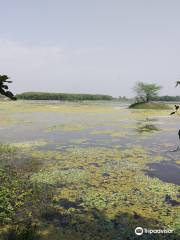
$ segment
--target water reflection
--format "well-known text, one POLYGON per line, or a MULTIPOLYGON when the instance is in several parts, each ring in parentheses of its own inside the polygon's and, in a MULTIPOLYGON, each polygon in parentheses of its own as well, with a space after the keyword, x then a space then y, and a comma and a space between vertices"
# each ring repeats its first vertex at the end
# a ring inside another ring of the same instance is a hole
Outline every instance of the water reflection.
POLYGON ((180 177, 179 179, 180 173, 180 167, 173 161, 162 161, 158 163, 155 163, 147 164, 150 168, 150 170, 146 171, 146 175, 151 176, 149 177, 154 177, 158 178, 163 181, 165 182, 172 183, 177 184, 175 185, 180 185, 180 177))
POLYGON ((160 131, 160 127, 159 129, 155 124, 151 123, 146 123, 148 122, 144 123, 138 122, 138 123, 135 130, 138 134, 148 133, 152 133, 155 132, 160 131))

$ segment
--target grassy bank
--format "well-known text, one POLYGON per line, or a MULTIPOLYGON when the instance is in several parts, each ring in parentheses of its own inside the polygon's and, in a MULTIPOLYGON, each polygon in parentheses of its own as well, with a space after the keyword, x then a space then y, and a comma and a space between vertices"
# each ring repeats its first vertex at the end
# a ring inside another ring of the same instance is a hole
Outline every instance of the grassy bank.
POLYGON ((27 92, 19 94, 18 94, 15 96, 19 99, 32 100, 58 100, 69 101, 73 101, 94 100, 112 100, 113 98, 113 97, 109 95, 91 94, 80 94, 62 93, 57 93, 39 92, 27 92))
POLYGON ((162 110, 166 110, 171 109, 169 105, 155 102, 150 102, 146 103, 142 102, 136 102, 138 103, 134 103, 129 106, 130 109, 149 109, 162 110))

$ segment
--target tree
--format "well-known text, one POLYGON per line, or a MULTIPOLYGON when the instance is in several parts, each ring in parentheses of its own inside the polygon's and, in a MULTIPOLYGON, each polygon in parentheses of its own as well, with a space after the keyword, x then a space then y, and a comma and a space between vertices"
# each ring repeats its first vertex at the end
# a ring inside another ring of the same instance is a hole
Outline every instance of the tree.
POLYGON ((9 83, 12 83, 12 81, 7 80, 10 78, 6 75, 0 75, 0 94, 1 94, 11 99, 12 100, 16 100, 16 98, 12 92, 8 90, 10 88, 5 84, 9 83))
POLYGON ((159 91, 162 87, 158 85, 154 84, 149 84, 141 82, 137 82, 134 87, 133 89, 136 94, 136 97, 137 101, 144 102, 148 102, 152 100, 157 96, 159 91))

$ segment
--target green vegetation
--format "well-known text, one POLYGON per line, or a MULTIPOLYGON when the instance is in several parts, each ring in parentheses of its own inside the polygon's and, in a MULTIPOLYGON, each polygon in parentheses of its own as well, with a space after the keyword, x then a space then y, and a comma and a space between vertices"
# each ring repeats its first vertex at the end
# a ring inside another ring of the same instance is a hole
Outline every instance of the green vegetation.
POLYGON ((1 101, 1 109, 5 117, 0 120, 1 128, 7 131, 1 135, 2 141, 8 140, 7 125, 11 126, 11 137, 23 135, 23 143, 18 137, 9 144, 0 143, 0 239, 5 240, 92 240, 112 240, 139 239, 134 233, 135 227, 140 226, 152 229, 174 229, 174 233, 170 235, 157 236, 144 234, 140 239, 145 240, 155 239, 162 240, 179 239, 180 230, 178 213, 179 201, 178 185, 164 182, 157 178, 152 178, 144 173, 149 170, 148 163, 159 163, 165 159, 161 150, 167 147, 169 131, 172 131, 172 124, 177 123, 175 119, 169 120, 162 118, 165 123, 158 126, 156 116, 166 116, 170 111, 132 110, 119 108, 119 102, 116 106, 109 103, 69 103, 65 102, 61 104, 51 103, 40 103, 24 101, 15 102, 1 101), (153 140, 156 135, 162 134, 167 142, 158 142, 149 149, 149 145, 143 145, 144 139, 153 140), (30 140, 29 136, 34 136, 35 140, 30 140), (8 120, 7 124, 3 123, 8 120))
POLYGON ((23 148, 17 147, 13 145, 5 144, 0 144, 0 208, 0 239, 7 240, 35 240, 39 239, 38 233, 36 231, 36 226, 37 224, 35 220, 41 213, 41 211, 45 211, 47 204, 50 192, 49 187, 47 193, 47 189, 41 184, 36 185, 36 184, 31 182, 29 179, 31 171, 35 171, 37 168, 37 164, 32 161, 25 160, 20 152, 23 153, 23 148))
POLYGON ((16 98, 13 93, 8 90, 10 88, 5 84, 12 83, 12 81, 7 80, 10 78, 6 75, 0 75, 0 94, 11 99, 12 100, 16 100, 16 98))
POLYGON ((113 97, 108 95, 92 94, 79 94, 61 93, 57 93, 39 92, 27 92, 19 94, 18 94, 15 96, 19 99, 34 100, 58 100, 69 101, 73 101, 94 100, 112 100, 113 98, 113 97))
POLYGON ((158 92, 161 88, 162 87, 155 84, 148 84, 141 82, 137 82, 134 87, 134 91, 136 94, 136 102, 130 105, 129 108, 134 109, 153 109, 158 110, 162 109, 163 110, 169 109, 171 108, 167 105, 155 102, 151 102, 153 101, 151 100, 158 99, 158 92))
POLYGON ((162 110, 166 110, 171 109, 169 105, 155 102, 150 102, 146 103, 142 102, 138 102, 131 104, 129 107, 129 108, 134 109, 149 109, 162 110))
POLYGON ((137 82, 134 87, 134 89, 133 87, 135 94, 136 92, 136 100, 139 102, 148 102, 154 99, 154 97, 156 97, 158 93, 161 88, 162 87, 155 84, 149 84, 141 82, 137 82))
POLYGON ((132 99, 128 98, 125 96, 120 96, 119 95, 118 100, 124 102, 132 101, 132 99))
POLYGON ((152 100, 159 101, 167 101, 172 102, 170 101, 174 102, 172 101, 179 102, 180 102, 180 96, 170 96, 166 95, 164 96, 158 96, 154 97, 154 99, 152 100))

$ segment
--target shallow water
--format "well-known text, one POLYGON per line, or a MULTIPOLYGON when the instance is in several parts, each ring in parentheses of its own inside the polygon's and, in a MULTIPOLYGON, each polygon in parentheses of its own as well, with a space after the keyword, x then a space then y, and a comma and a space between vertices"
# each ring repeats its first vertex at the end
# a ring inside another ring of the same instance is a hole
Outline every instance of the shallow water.
MULTIPOLYGON (((166 161, 171 160, 168 165, 174 164, 179 155, 173 153, 173 149, 177 147, 179 143, 177 133, 180 126, 180 120, 176 117, 169 117, 169 111, 141 110, 131 110, 127 109, 127 104, 116 102, 93 102, 73 103, 54 101, 20 101, 16 102, 1 102, 1 113, 0 124, 3 119, 3 124, 0 129, 1 138, 1 142, 10 143, 21 143, 43 141, 47 143, 40 146, 36 146, 36 149, 45 151, 52 150, 64 150, 73 147, 102 147, 111 148, 115 146, 123 149, 137 144, 148 148, 153 156, 161 154, 166 161), (171 157, 167 156, 168 150, 171 157), (171 159, 174 158, 174 163, 171 159)), ((164 162, 152 166, 158 169, 159 174, 149 174, 157 177, 164 181, 169 182, 168 175, 164 176, 166 174, 164 170, 164 162)), ((177 178, 180 169, 172 167, 172 174, 174 169, 177 178)), ((179 178, 176 182, 179 185, 179 178)))
POLYGON ((180 168, 178 164, 177 164, 173 161, 162 161, 159 163, 154 163, 147 165, 151 168, 149 169, 151 170, 147 171, 147 175, 151 177, 156 177, 162 180, 163 181, 170 183, 174 183, 175 184, 180 185, 180 168))
MULTIPOLYGON (((41 184, 47 184, 55 187, 58 192, 56 198, 60 208, 64 206, 64 213, 69 214, 70 209, 77 205, 79 210, 83 209, 82 216, 92 208, 103 212, 108 220, 113 224, 119 213, 129 216, 137 216, 146 217, 150 216, 153 222, 159 221, 165 226, 176 227, 179 221, 176 209, 165 201, 166 195, 170 196, 173 202, 178 202, 178 194, 180 182, 179 174, 180 152, 176 150, 179 144, 177 132, 180 127, 180 121, 179 116, 169 116, 169 110, 131 110, 127 108, 127 104, 116 102, 91 102, 75 103, 52 101, 19 101, 15 102, 0 102, 0 129, 1 143, 8 143, 20 148, 17 164, 24 164, 28 163, 32 164, 39 163, 31 174, 31 181, 41 184), (159 209, 154 212, 154 208, 159 209)), ((94 219, 94 213, 90 216, 94 219)))

